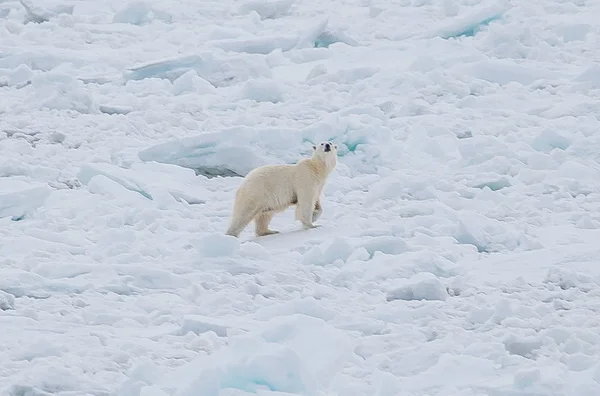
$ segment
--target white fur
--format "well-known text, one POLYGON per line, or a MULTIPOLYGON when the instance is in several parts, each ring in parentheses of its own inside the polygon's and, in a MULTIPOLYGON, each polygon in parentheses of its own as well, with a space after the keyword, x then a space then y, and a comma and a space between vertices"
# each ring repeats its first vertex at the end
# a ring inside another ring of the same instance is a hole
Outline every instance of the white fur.
POLYGON ((291 205, 296 205, 296 219, 301 221, 304 229, 315 228, 314 222, 319 218, 322 212, 321 199, 321 192, 328 177, 337 164, 337 146, 330 142, 322 142, 317 146, 313 146, 313 154, 311 158, 305 158, 293 165, 268 165, 256 168, 247 174, 236 193, 231 222, 226 234, 237 237, 246 226, 254 219, 256 226, 256 235, 261 236, 279 233, 269 229, 269 224, 274 214, 284 211, 291 205), (324 151, 327 144, 331 147, 330 151, 324 151))

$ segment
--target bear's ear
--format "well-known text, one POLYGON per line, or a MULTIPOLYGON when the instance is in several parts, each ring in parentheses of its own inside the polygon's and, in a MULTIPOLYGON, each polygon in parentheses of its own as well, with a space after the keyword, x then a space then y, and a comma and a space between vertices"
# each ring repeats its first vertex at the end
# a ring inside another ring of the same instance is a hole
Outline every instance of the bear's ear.
POLYGON ((311 146, 313 147, 313 150, 316 150, 316 145, 311 146))

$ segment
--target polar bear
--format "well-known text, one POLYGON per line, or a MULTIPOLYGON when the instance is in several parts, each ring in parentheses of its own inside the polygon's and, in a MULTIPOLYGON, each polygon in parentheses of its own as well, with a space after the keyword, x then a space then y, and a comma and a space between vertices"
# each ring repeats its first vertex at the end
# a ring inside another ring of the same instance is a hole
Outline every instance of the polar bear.
POLYGON ((300 220, 304 229, 317 228, 313 223, 319 218, 322 212, 321 193, 328 176, 334 169, 337 163, 337 146, 329 141, 325 141, 313 146, 313 153, 311 158, 305 158, 294 164, 261 166, 248 173, 236 193, 231 221, 226 234, 237 237, 246 226, 254 219, 256 236, 263 236, 279 233, 269 229, 269 224, 274 214, 285 211, 290 205, 296 205, 296 220, 300 220))

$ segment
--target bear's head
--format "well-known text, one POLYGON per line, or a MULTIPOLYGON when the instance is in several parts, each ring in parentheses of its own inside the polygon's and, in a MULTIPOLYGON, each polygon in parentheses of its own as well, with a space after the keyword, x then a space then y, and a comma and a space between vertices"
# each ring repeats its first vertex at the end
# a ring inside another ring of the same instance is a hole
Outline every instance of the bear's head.
POLYGON ((313 145, 313 158, 319 159, 325 163, 330 170, 334 168, 337 162, 337 145, 336 145, 329 141, 324 141, 317 145, 313 145))

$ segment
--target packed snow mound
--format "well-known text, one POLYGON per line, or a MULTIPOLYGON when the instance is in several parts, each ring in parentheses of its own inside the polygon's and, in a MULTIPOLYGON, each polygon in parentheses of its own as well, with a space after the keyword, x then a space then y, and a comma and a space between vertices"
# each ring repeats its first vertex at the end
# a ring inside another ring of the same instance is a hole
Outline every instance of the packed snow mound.
POLYGON ((125 23, 140 26, 148 24, 154 20, 158 20, 167 23, 171 22, 171 16, 167 13, 156 9, 145 2, 141 1, 134 1, 129 3, 114 15, 113 19, 113 23, 125 23))
POLYGON ((13 69, 9 68, 4 68, 0 69, 0 75, 6 83, 2 84, 5 86, 22 88, 31 83, 34 73, 28 65, 22 64, 13 69))
POLYGON ((293 49, 310 48, 328 46, 336 42, 342 42, 351 46, 357 46, 357 42, 341 32, 327 30, 327 20, 323 20, 306 31, 296 35, 267 37, 263 36, 224 38, 208 41, 213 50, 171 58, 153 61, 130 67, 124 73, 125 80, 140 80, 148 78, 159 78, 174 81, 187 72, 194 70, 202 78, 216 87, 228 86, 254 78, 271 78, 271 69, 264 56, 276 50, 289 51, 293 49))
POLYGON ((302 315, 291 315, 274 319, 261 325, 264 330, 254 330, 249 333, 229 337, 228 346, 216 351, 209 355, 201 355, 189 363, 159 378, 148 376, 139 379, 136 385, 134 377, 122 384, 118 395, 136 396, 149 394, 181 396, 217 396, 228 390, 239 390, 240 394, 265 392, 270 391, 274 394, 312 394, 328 385, 336 376, 352 354, 349 341, 341 332, 322 320, 302 315))
POLYGON ((600 66, 595 65, 590 67, 585 70, 574 79, 575 81, 587 84, 592 88, 596 88, 600 87, 600 66))
POLYGON ((212 333, 219 337, 227 337, 228 333, 236 330, 239 328, 227 320, 217 319, 202 315, 185 315, 181 323, 181 327, 172 333, 181 336, 183 336, 190 332, 195 334, 212 333))
POLYGON ((0 178, 0 218, 10 217, 13 220, 17 221, 26 217, 26 216, 42 206, 51 193, 52 189, 47 185, 39 183, 33 183, 13 178, 0 178))
POLYGON ((208 43, 210 46, 230 52, 252 54, 260 54, 267 55, 274 51, 279 50, 285 53, 294 50, 310 48, 328 47, 332 44, 337 43, 342 43, 348 46, 355 47, 360 43, 341 31, 328 28, 328 19, 323 19, 306 29, 295 34, 270 36, 266 35, 256 35, 215 40, 208 43))
POLYGON ((62 14, 73 14, 74 5, 64 5, 62 4, 56 5, 50 9, 43 7, 38 4, 34 4, 34 2, 30 0, 19 0, 20 4, 24 7, 26 14, 24 22, 26 23, 41 23, 50 21, 50 20, 59 16, 62 14))
POLYGON ((347 239, 348 238, 338 237, 326 241, 319 245, 315 246, 305 253, 303 259, 303 263, 310 265, 322 265, 335 264, 339 259, 342 263, 351 256, 355 249, 347 239))
POLYGON ((459 243, 472 245, 476 247, 478 252, 496 252, 508 250, 514 250, 521 246, 521 242, 526 240, 524 233, 514 230, 508 225, 475 212, 471 211, 462 211, 457 214, 459 225, 454 236, 459 243))
POLYGON ((139 153, 139 158, 143 161, 154 161, 162 163, 172 164, 193 169, 199 174, 207 176, 243 176, 256 167, 271 163, 296 163, 302 156, 302 150, 308 151, 310 146, 303 143, 299 134, 292 130, 269 128, 233 127, 216 132, 212 132, 189 138, 174 140, 151 147, 139 153))
POLYGON ((240 248, 240 241, 235 237, 227 235, 209 235, 196 242, 196 247, 201 255, 202 257, 211 258, 226 256, 236 253, 240 248))
POLYGON ((249 37, 214 40, 209 43, 212 47, 220 49, 228 52, 244 54, 262 55, 266 55, 276 50, 280 50, 285 52, 294 49, 298 43, 298 36, 294 35, 278 36, 272 35, 274 36, 253 36, 249 37))
POLYGON ((293 6, 295 0, 268 0, 264 1, 252 0, 242 4, 239 8, 239 12, 242 14, 247 14, 251 12, 255 12, 259 15, 261 19, 276 19, 288 15, 292 6, 293 6))
POLYGON ((125 80, 140 80, 150 78, 157 78, 166 79, 172 82, 186 73, 193 70, 203 79, 216 87, 230 86, 250 79, 265 78, 270 78, 272 71, 264 56, 277 50, 286 51, 305 48, 326 47, 337 42, 341 42, 351 46, 356 46, 360 44, 342 32, 327 29, 328 20, 323 20, 306 31, 296 35, 284 36, 271 36, 231 37, 212 40, 207 43, 212 49, 192 54, 149 62, 129 67, 124 73, 125 80))
POLYGON ((193 171, 176 166, 149 162, 144 164, 134 163, 129 169, 106 163, 91 163, 84 166, 79 171, 78 178, 81 183, 89 186, 90 192, 112 197, 131 200, 140 197, 156 202, 159 208, 166 208, 184 202, 189 205, 204 203, 209 195, 208 191, 199 184, 193 171))
POLYGON ((40 109, 59 110, 72 110, 84 114, 93 114, 99 111, 98 106, 93 95, 83 82, 68 74, 68 71, 58 68, 51 71, 43 73, 28 73, 27 69, 23 69, 23 73, 19 73, 19 75, 13 75, 13 83, 30 83, 34 91, 28 96, 28 102, 35 105, 40 109))
MULTIPOLYGON (((398 167, 396 159, 400 152, 413 149, 401 142, 393 142, 383 145, 378 142, 386 141, 393 132, 389 126, 382 125, 381 119, 383 115, 379 106, 371 107, 351 107, 330 116, 330 118, 302 129, 239 126, 206 133, 197 136, 168 141, 141 151, 138 157, 143 161, 153 161, 177 165, 193 169, 199 174, 207 176, 243 176, 256 167, 267 164, 294 163, 303 158, 311 155, 312 145, 325 140, 331 141, 338 145, 339 167, 352 174, 376 173, 380 168, 393 168, 398 167)), ((438 157, 426 163, 431 167, 435 161, 443 162, 443 157, 438 157)), ((272 98, 271 91, 267 91, 269 95, 258 99, 272 98)), ((257 92, 251 89, 249 93, 257 92)))
POLYGON ((263 78, 261 79, 253 79, 246 82, 242 91, 242 98, 243 98, 259 102, 270 102, 275 103, 283 101, 283 93, 281 88, 274 80, 263 78))
POLYGON ((209 94, 216 94, 217 92, 216 88, 206 80, 198 75, 197 70, 189 70, 177 78, 173 81, 173 89, 172 91, 174 95, 180 95, 186 93, 209 94))
POLYGON ((549 286, 557 287, 563 290, 571 289, 575 289, 582 292, 587 293, 597 289, 600 284, 600 278, 591 276, 574 270, 558 268, 550 268, 547 273, 544 279, 544 283, 549 286))
POLYGON ((500 20, 503 16, 512 6, 508 1, 502 0, 490 4, 483 2, 474 7, 468 8, 466 12, 461 15, 455 16, 451 16, 448 21, 443 21, 436 31, 433 32, 431 36, 439 36, 446 39, 464 37, 473 37, 480 31, 491 23, 500 20))
POLYGON ((550 80, 557 80, 561 77, 558 73, 529 66, 521 65, 509 59, 486 59, 479 61, 469 63, 455 67, 454 70, 488 82, 504 85, 512 83, 518 83, 526 86, 543 79, 550 80))
POLYGON ((396 256, 401 254, 410 250, 406 242, 401 238, 390 236, 382 236, 370 237, 366 236, 359 238, 354 238, 336 237, 328 238, 323 242, 309 249, 303 256, 303 262, 308 265, 331 265, 342 264, 350 259, 371 260, 377 255, 387 255, 396 256))
POLYGON ((125 80, 140 80, 152 78, 166 79, 173 82, 190 71, 195 71, 197 75, 215 87, 222 87, 234 85, 252 78, 271 77, 271 70, 265 59, 261 57, 233 56, 224 54, 220 51, 213 50, 198 54, 186 55, 178 57, 153 61, 130 67, 124 73, 125 80))
POLYGON ((7 310, 11 310, 15 309, 15 299, 14 295, 8 293, 0 290, 0 310, 6 311, 7 310))
POLYGON ((548 153, 555 149, 566 150, 572 143, 572 138, 566 136, 560 132, 552 129, 545 129, 536 136, 533 140, 531 146, 536 150, 543 152, 548 153))
POLYGON ((405 284, 393 290, 388 293, 387 301, 400 300, 426 300, 433 301, 437 300, 444 301, 449 296, 446 288, 440 280, 433 274, 428 272, 424 272, 413 276, 405 282, 405 284))

